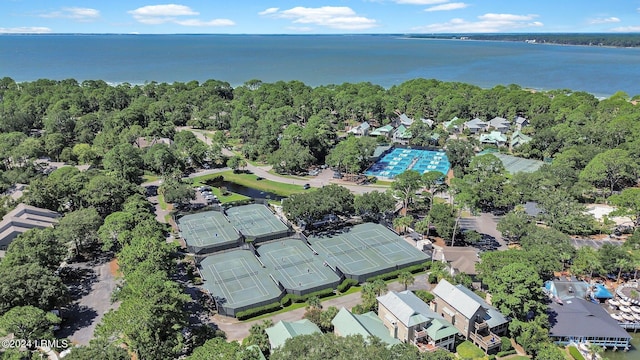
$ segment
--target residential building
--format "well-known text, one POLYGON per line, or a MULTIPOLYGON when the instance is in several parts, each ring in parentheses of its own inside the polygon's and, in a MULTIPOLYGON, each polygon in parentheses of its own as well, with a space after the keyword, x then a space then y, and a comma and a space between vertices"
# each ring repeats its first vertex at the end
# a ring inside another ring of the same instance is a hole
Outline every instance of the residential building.
POLYGON ((490 128, 494 129, 499 132, 503 134, 507 133, 510 130, 511 124, 507 119, 500 117, 496 117, 489 121, 488 126, 490 128))
POLYGON ((269 339, 270 346, 271 350, 281 346, 287 341, 285 340, 301 335, 308 335, 321 332, 317 325, 306 319, 305 319, 293 322, 280 321, 273 326, 268 328, 265 330, 269 339))
POLYGON ((525 118, 520 116, 517 116, 514 121, 517 129, 520 130, 524 127, 528 125, 529 125, 529 123, 528 119, 525 118))
POLYGON ((491 131, 490 133, 486 134, 481 134, 479 138, 480 143, 485 144, 489 144, 494 145, 500 147, 505 145, 507 141, 507 139, 505 135, 499 131, 491 131))
POLYGON ((334 333, 339 336, 360 335, 366 340, 373 336, 378 338, 389 346, 401 343, 399 340, 391 336, 389 331, 384 325, 381 319, 374 312, 370 312, 360 315, 352 313, 343 307, 334 318, 331 322, 334 327, 334 333))
POLYGON ((134 141, 134 145, 141 149, 144 149, 152 146, 158 144, 164 144, 170 147, 173 143, 172 139, 160 137, 162 138, 156 138, 154 137, 150 139, 146 137, 139 137, 134 141))
POLYGON ((471 247, 442 247, 443 261, 449 265, 450 272, 452 276, 462 273, 469 275, 475 282, 477 275, 475 267, 479 260, 477 250, 471 247))
POLYGON ((41 229, 54 226, 61 215, 57 212, 28 205, 21 203, 14 209, 5 215, 0 223, 0 251, 6 250, 9 244, 19 235, 31 229, 37 228, 41 229))
POLYGON ((348 132, 357 136, 367 136, 369 133, 370 128, 371 128, 369 123, 365 121, 350 129, 348 132))
POLYGON ((496 309, 472 291, 461 285, 454 285, 443 279, 437 285, 432 292, 435 297, 434 301, 432 302, 433 310, 442 316, 457 328, 462 335, 488 353, 499 351, 501 343, 500 336, 506 334, 508 327, 508 320, 496 309))
POLYGON ((393 141, 399 143, 403 144, 407 144, 412 137, 411 131, 406 127, 404 125, 400 125, 395 131, 393 134, 393 141))
POLYGON ((460 132, 460 129, 458 125, 457 125, 460 121, 461 120, 457 117, 453 117, 450 121, 443 122, 442 125, 444 129, 445 130, 450 133, 455 133, 460 132))
POLYGON ((531 141, 532 139, 531 137, 524 134, 518 130, 511 135, 510 146, 511 148, 515 148, 527 143, 531 141))
POLYGON ((489 124, 485 122, 478 118, 475 118, 469 121, 468 121, 463 124, 463 129, 468 130, 469 130, 470 133, 474 134, 479 133, 483 131, 485 131, 489 124))
POLYGON ((389 331, 392 337, 404 342, 412 343, 422 349, 429 350, 434 350, 438 347, 453 351, 458 330, 430 308, 427 304, 410 291, 397 292, 389 291, 388 293, 377 298, 378 302, 378 316, 389 331))
POLYGON ((370 132, 369 135, 372 136, 384 136, 388 138, 390 137, 393 132, 394 128, 392 125, 385 125, 370 132))

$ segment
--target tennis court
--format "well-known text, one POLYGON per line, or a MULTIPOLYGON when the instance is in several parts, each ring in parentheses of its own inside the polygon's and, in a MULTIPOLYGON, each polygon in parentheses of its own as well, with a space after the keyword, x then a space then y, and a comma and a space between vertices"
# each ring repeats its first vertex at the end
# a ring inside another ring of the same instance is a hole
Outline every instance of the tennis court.
POLYGON ((282 222, 272 211, 264 205, 258 204, 251 204, 237 207, 232 207, 226 210, 226 215, 237 230, 249 240, 258 241, 264 241, 287 236, 290 231, 289 227, 282 222))
POLYGON ((283 293, 269 275, 267 270, 263 268, 252 252, 247 250, 233 250, 228 252, 214 254, 204 259, 200 264, 200 272, 204 281, 203 287, 216 299, 218 310, 221 314, 233 316, 238 312, 249 308, 261 306, 278 301, 283 293))
POLYGON ((333 234, 310 236, 308 240, 312 248, 325 257, 330 265, 338 268, 347 277, 363 282, 370 277, 428 261, 428 256, 382 225, 371 223, 365 223, 341 230, 333 234))
POLYGON ((526 173, 534 172, 540 168, 544 163, 543 161, 523 158, 518 157, 499 153, 491 153, 499 159, 500 159, 504 166, 506 171, 511 174, 522 172, 528 172, 526 173))
POLYGON ((340 282, 340 277, 330 268, 324 265, 324 259, 314 254, 310 248, 304 242, 299 239, 291 239, 289 238, 260 245, 257 250, 261 260, 265 265, 267 270, 283 285, 288 292, 298 295, 303 295, 323 289, 336 287, 340 282))
POLYGON ((240 235, 226 217, 220 211, 209 211, 201 213, 186 215, 177 220, 180 232, 180 236, 184 239, 188 247, 190 252, 201 254, 238 246, 240 241, 240 235))

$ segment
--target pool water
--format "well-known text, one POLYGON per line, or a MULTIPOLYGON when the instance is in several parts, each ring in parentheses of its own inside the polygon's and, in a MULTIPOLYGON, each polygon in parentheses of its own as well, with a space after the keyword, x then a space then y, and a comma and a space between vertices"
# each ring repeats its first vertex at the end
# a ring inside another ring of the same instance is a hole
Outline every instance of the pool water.
POLYGON ((450 168, 450 164, 444 151, 437 151, 410 149, 395 148, 386 154, 370 167, 364 174, 367 175, 388 178, 393 178, 399 174, 407 170, 414 170, 421 174, 431 171, 438 171, 446 175, 450 168))

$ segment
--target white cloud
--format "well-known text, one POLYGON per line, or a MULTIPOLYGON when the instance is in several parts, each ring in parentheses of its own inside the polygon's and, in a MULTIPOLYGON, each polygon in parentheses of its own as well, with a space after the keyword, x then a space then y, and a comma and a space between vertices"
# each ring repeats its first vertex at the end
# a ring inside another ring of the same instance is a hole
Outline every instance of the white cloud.
POLYGON ((468 7, 468 4, 459 2, 457 3, 447 3, 430 7, 424 10, 424 11, 428 12, 441 11, 448 11, 452 10, 461 9, 468 7))
POLYGON ((440 4, 448 2, 450 0, 392 0, 396 3, 401 4, 422 5, 429 5, 440 4))
POLYGON ((228 26, 232 26, 236 24, 233 21, 228 19, 214 19, 209 21, 205 21, 197 19, 187 19, 183 20, 175 20, 174 23, 184 26, 205 27, 228 26))
POLYGON ((360 30, 369 29, 378 26, 376 20, 357 15, 354 10, 348 7, 341 7, 325 6, 316 8, 296 7, 286 10, 271 11, 266 15, 278 18, 288 19, 292 20, 294 24, 306 24, 322 26, 334 29, 347 30, 360 30))
POLYGON ((640 32, 640 26, 627 26, 623 27, 619 27, 611 29, 611 31, 618 32, 626 32, 624 33, 630 32, 628 33, 635 32, 640 32))
POLYGON ((95 20, 100 17, 100 11, 95 9, 89 8, 70 7, 66 8, 63 8, 59 11, 55 11, 38 15, 39 17, 46 18, 64 18, 71 19, 82 22, 86 22, 95 20))
POLYGON ((262 16, 263 16, 276 13, 279 9, 280 8, 274 7, 266 9, 264 11, 257 13, 262 16))
POLYGON ((134 10, 128 11, 138 22, 151 25, 168 23, 172 23, 184 26, 210 27, 223 26, 231 26, 236 24, 232 20, 226 19, 213 19, 207 21, 195 18, 185 19, 184 16, 196 16, 201 14, 185 5, 171 4, 165 4, 163 5, 150 5, 138 8, 134 10))
POLYGON ((50 28, 46 27, 16 27, 12 28, 0 28, 0 33, 9 33, 13 34, 26 33, 49 33, 53 31, 50 28))
POLYGON ((414 28, 413 31, 426 32, 464 33, 479 33, 486 32, 488 33, 508 31, 523 28, 542 27, 543 23, 533 20, 539 16, 535 15, 497 14, 489 13, 477 17, 480 21, 470 22, 460 18, 456 18, 444 23, 438 23, 414 28))
POLYGON ((609 17, 607 18, 597 18, 591 19, 589 20, 589 24, 598 24, 613 23, 617 23, 622 21, 619 18, 615 17, 609 17))

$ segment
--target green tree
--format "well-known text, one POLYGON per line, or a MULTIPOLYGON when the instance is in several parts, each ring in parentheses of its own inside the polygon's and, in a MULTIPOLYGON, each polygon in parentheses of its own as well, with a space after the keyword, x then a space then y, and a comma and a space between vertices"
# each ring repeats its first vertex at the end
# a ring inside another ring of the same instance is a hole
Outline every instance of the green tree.
POLYGON ((412 224, 414 220, 413 216, 409 215, 406 216, 398 217, 393 220, 393 224, 394 228, 399 229, 400 233, 405 233, 408 227, 412 224))
POLYGON ((201 346, 196 348, 191 355, 187 357, 187 360, 211 360, 215 359, 234 360, 258 360, 261 358, 258 350, 254 348, 249 348, 242 346, 237 341, 228 342, 220 338, 214 338, 209 340, 201 346))
POLYGON ((422 178, 420 174, 416 171, 412 170, 408 170, 394 177, 394 182, 391 184, 391 188, 395 195, 403 200, 403 206, 407 208, 417 190, 421 189, 422 183, 422 178))
POLYGON ((245 167, 247 163, 246 162, 243 158, 237 155, 235 155, 230 158, 227 161, 226 165, 230 168, 235 172, 237 172, 239 168, 245 167))
POLYGON ((511 243, 519 243, 520 239, 528 233, 532 228, 531 218, 523 211, 516 208, 508 213, 498 221, 497 230, 501 232, 503 238, 507 239, 511 243))
POLYGON ((269 354, 270 345, 268 336, 266 333, 266 329, 274 325, 271 320, 265 320, 261 323, 257 323, 252 325, 249 330, 249 336, 244 339, 242 343, 243 346, 247 346, 254 345, 258 346, 260 350, 264 354, 269 354))
POLYGON ((376 145, 376 140, 368 137, 357 137, 351 136, 336 145, 330 152, 326 159, 327 164, 343 172, 353 174, 361 172, 369 162, 369 158, 375 149, 376 145))
POLYGON ((415 277, 411 273, 407 271, 402 271, 398 276, 398 280, 403 286, 406 291, 409 285, 413 285, 415 282, 415 277))
POLYGON ((457 217, 455 209, 451 205, 444 203, 434 203, 428 215, 431 219, 438 234, 444 239, 453 238, 454 234, 456 225, 456 219, 457 217))
POLYGON ((535 359, 538 360, 565 360, 566 358, 563 352, 557 345, 546 342, 539 345, 537 353, 535 359))
POLYGON ((74 360, 92 360, 96 359, 113 360, 131 360, 130 356, 124 348, 115 345, 101 338, 97 338, 90 341, 88 346, 73 347, 70 353, 64 357, 65 359, 74 360))
POLYGON ((33 229, 20 235, 10 243, 2 263, 6 266, 10 267, 25 264, 37 264, 42 267, 53 271, 58 267, 68 252, 67 247, 58 240, 56 231, 50 228, 44 229, 33 229))
POLYGON ((183 181, 177 176, 169 176, 164 178, 163 182, 158 189, 158 193, 164 196, 165 202, 172 203, 182 206, 187 204, 196 198, 195 190, 191 186, 191 185, 183 181))
POLYGON ((102 223, 102 219, 98 213, 94 208, 85 208, 68 213, 61 218, 55 230, 61 240, 70 243, 72 248, 77 256, 87 247, 98 240, 97 232, 102 223))
POLYGON ((129 144, 119 144, 105 154, 103 161, 103 165, 105 169, 111 172, 118 178, 137 184, 140 182, 140 177, 143 173, 143 162, 140 150, 129 144))
POLYGON ((512 263, 499 270, 495 275, 495 281, 490 281, 486 282, 492 295, 492 302, 504 315, 516 318, 524 321, 531 311, 535 314, 542 314, 545 308, 543 300, 544 296, 542 292, 542 281, 535 270, 523 263, 512 263))
POLYGON ((391 193, 385 192, 372 191, 355 197, 354 202, 354 206, 356 213, 366 217, 376 219, 386 213, 394 211, 396 201, 391 193))
MULTIPOLYGON (((13 308, 0 317, 0 328, 9 333, 12 333, 16 339, 35 341, 43 339, 53 339, 53 329, 54 325, 59 324, 61 319, 52 313, 40 309, 33 306, 18 306, 13 308)), ((32 349, 36 347, 34 345, 32 349)))
POLYGON ((48 310, 65 305, 69 299, 67 287, 64 285, 59 277, 54 275, 52 271, 41 266, 35 263, 27 263, 15 266, 6 265, 3 261, 0 265, 0 315, 6 312, 10 309, 17 306, 33 306, 44 310, 48 310))
POLYGON ((630 155, 628 151, 620 149, 610 149, 595 156, 580 173, 580 178, 589 182, 598 187, 606 188, 611 195, 615 190, 631 183, 634 179, 635 174, 637 170, 637 163, 630 155))
POLYGON ((445 148, 446 155, 451 165, 452 169, 457 172, 465 173, 466 169, 474 156, 475 155, 474 146, 471 142, 464 140, 452 139, 447 141, 445 148))
POLYGON ((629 215, 633 217, 635 226, 640 226, 640 189, 636 188, 628 188, 623 190, 620 194, 614 195, 608 198, 610 203, 617 206, 621 208, 616 211, 617 214, 622 215, 629 215))

